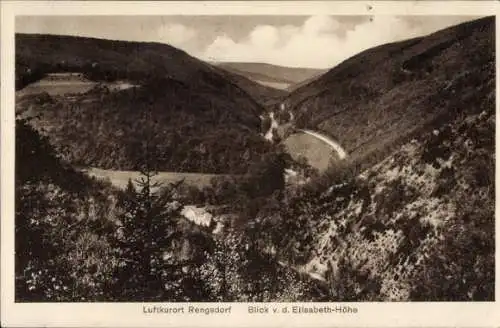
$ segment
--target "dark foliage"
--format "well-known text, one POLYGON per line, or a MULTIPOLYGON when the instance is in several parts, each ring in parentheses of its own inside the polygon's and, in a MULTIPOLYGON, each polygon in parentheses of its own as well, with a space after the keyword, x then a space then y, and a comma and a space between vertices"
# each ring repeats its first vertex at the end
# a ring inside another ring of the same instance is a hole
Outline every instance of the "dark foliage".
MULTIPOLYGON (((38 126, 50 127, 51 142, 61 151, 72 164, 105 168, 137 170, 140 161, 136 149, 141 142, 141 134, 146 128, 155 135, 154 146, 159 157, 159 170, 210 173, 245 173, 249 164, 273 147, 260 137, 260 122, 259 115, 265 109, 251 97, 259 98, 259 95, 250 95, 238 85, 238 81, 243 79, 191 57, 182 51, 164 44, 126 42, 50 35, 16 35, 16 72, 20 86, 54 72, 78 72, 95 81, 127 81, 141 86, 119 92, 111 92, 102 88, 96 88, 83 95, 73 95, 72 99, 57 97, 50 103, 38 104, 25 100, 19 111, 26 110, 32 105, 35 113, 40 115, 38 126), (152 114, 146 118, 145 110, 152 114)), ((248 90, 253 82, 244 80, 248 90)))
MULTIPOLYGON (((200 94, 190 86, 171 80, 161 79, 150 83, 140 88, 134 88, 117 93, 101 94, 100 101, 84 102, 73 102, 61 99, 31 107, 40 117, 39 126, 51 126, 49 135, 52 143, 61 151, 65 151, 65 159, 73 164, 83 166, 92 166, 109 169, 119 169, 138 170, 141 162, 141 149, 146 131, 155 136, 151 141, 151 146, 157 155, 157 170, 208 173, 245 173, 249 165, 274 147, 258 135, 260 122, 257 116, 243 110, 239 111, 232 110, 232 102, 210 97, 210 93, 200 94)), ((83 99, 96 97, 90 94, 79 96, 83 99)))
POLYGON ((262 103, 282 95, 281 91, 262 86, 240 75, 231 73, 227 71, 200 61, 181 50, 166 44, 146 42, 130 42, 78 37, 52 35, 16 34, 16 90, 22 89, 28 84, 38 80, 48 73, 77 72, 82 73, 92 81, 111 81, 124 80, 131 81, 137 84, 142 84, 152 79, 169 77, 185 83, 194 83, 200 86, 212 86, 231 89, 234 97, 248 98, 248 94, 262 103))
POLYGON ((63 164, 50 144, 33 129, 26 120, 16 120, 16 192, 15 243, 16 301, 45 301, 96 300, 103 299, 111 263, 111 256, 107 247, 106 236, 113 233, 113 221, 104 215, 111 210, 113 193, 110 186, 87 178, 63 164))

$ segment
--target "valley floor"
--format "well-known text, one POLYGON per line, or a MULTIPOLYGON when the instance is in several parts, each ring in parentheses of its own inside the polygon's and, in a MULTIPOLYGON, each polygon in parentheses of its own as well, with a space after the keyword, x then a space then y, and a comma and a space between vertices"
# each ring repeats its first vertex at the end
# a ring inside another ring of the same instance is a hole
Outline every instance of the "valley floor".
MULTIPOLYGON (((153 182, 157 182, 164 185, 173 184, 183 181, 186 185, 201 188, 209 186, 214 178, 219 178, 227 175, 212 174, 194 173, 172 172, 159 172, 156 176, 153 177, 153 182)), ((129 180, 135 181, 140 178, 140 171, 134 171, 108 170, 96 168, 89 168, 81 170, 90 176, 100 179, 108 180, 115 186, 121 189, 125 189, 129 180)))

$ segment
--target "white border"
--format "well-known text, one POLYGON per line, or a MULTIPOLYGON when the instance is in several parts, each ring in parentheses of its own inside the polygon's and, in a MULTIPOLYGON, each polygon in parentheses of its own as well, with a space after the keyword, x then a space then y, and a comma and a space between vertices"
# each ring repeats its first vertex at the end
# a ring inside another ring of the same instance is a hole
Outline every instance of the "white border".
MULTIPOLYGON (((443 327, 448 326, 500 326, 500 309, 497 302, 481 303, 341 303, 359 308, 356 315, 325 314, 311 315, 248 315, 246 303, 224 303, 219 305, 232 305, 232 315, 143 315, 141 303, 105 303, 14 304, 14 297, 14 187, 14 20, 16 15, 307 15, 320 14, 353 15, 495 15, 499 12, 500 5, 499 1, 443 1, 437 2, 375 1, 337 1, 333 2, 313 1, 280 2, 276 1, 218 2, 124 2, 108 1, 104 2, 22 1, 2 1, 1 6, 1 195, 1 321, 1 326, 46 326, 69 327, 94 326, 105 327, 125 326, 129 327, 160 326, 252 327, 257 326, 269 327, 284 326, 294 327, 361 326, 380 327, 421 326, 443 327)), ((497 17, 496 33, 500 34, 499 22, 497 17)), ((499 291, 497 287, 495 300, 499 300, 499 291)), ((268 303, 269 307, 286 305, 268 303)), ((497 41, 497 61, 500 47, 497 41)), ((496 265, 497 273, 500 266, 497 260, 496 265)), ((496 199, 498 202, 499 194, 497 187, 496 199)), ((497 133, 497 145, 500 138, 497 133)), ((499 78, 497 69, 497 86, 499 78)))

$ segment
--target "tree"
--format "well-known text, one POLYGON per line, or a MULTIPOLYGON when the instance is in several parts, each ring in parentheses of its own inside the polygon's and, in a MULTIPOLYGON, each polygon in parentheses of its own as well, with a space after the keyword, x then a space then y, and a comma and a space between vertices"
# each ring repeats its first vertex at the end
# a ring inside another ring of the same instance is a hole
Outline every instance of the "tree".
POLYGON ((193 248, 207 246, 201 241, 201 246, 195 245, 205 238, 191 231, 183 232, 181 226, 187 222, 181 219, 181 205, 176 199, 177 189, 180 183, 172 184, 166 186, 154 181, 158 164, 157 152, 150 129, 151 123, 150 117, 146 116, 144 120, 145 127, 145 134, 140 146, 136 151, 141 152, 142 161, 139 178, 136 182, 138 188, 129 180, 126 189, 120 198, 118 206, 123 209, 119 219, 121 225, 114 244, 119 259, 119 263, 113 290, 114 298, 118 300, 165 301, 194 300, 203 298, 204 290, 197 271, 189 268, 198 260, 197 256, 190 256, 184 252, 192 253, 193 248))
POLYGON ((168 292, 165 288, 165 281, 170 279, 169 274, 172 268, 167 266, 163 258, 163 254, 175 235, 175 227, 176 219, 180 214, 180 206, 174 206, 173 189, 167 188, 158 189, 160 185, 151 181, 155 173, 147 168, 141 171, 141 177, 137 182, 138 188, 137 192, 131 181, 129 181, 127 188, 120 200, 119 206, 123 208, 123 212, 119 218, 121 224, 120 231, 117 237, 116 245, 120 258, 115 291, 119 299, 164 300, 169 298, 168 292))
POLYGON ((283 190, 285 186, 285 181, 284 172, 287 161, 287 154, 279 151, 278 152, 265 154, 260 162, 255 163, 249 168, 249 172, 247 174, 247 179, 246 188, 251 198, 270 195, 277 190, 283 190))

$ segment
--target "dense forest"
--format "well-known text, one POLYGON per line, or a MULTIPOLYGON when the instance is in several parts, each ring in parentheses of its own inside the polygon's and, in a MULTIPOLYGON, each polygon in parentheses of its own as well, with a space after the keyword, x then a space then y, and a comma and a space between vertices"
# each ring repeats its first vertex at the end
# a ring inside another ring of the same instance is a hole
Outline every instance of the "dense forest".
POLYGON ((260 122, 258 117, 243 110, 234 110, 231 103, 212 98, 209 93, 201 94, 190 87, 176 81, 166 79, 155 81, 141 87, 128 89, 117 92, 107 92, 98 87, 84 94, 78 95, 72 100, 57 96, 40 95, 25 103, 19 111, 30 110, 30 114, 39 116, 35 123, 40 130, 50 137, 51 141, 70 163, 81 166, 92 166, 106 169, 139 170, 144 148, 155 154, 156 170, 163 171, 196 172, 205 173, 229 173, 240 174, 246 172, 250 163, 275 147, 260 136, 260 122))
POLYGON ((89 79, 95 81, 110 81, 123 80, 132 82, 139 85, 155 79, 170 78, 185 83, 190 83, 202 88, 219 89, 222 94, 226 89, 231 91, 231 96, 242 101, 253 101, 248 99, 248 95, 262 103, 283 95, 279 90, 260 85, 240 74, 233 73, 201 61, 176 48, 166 44, 147 42, 131 42, 71 36, 26 34, 16 34, 15 52, 16 84, 16 90, 20 90, 27 85, 42 78, 49 73, 75 72, 82 73, 89 79))
POLYGON ((29 83, 43 78, 46 74, 67 72, 80 73, 88 80, 104 83, 87 92, 64 96, 30 95, 21 99, 22 105, 17 107, 17 112, 34 111, 38 118, 36 128, 50 137, 57 150, 72 164, 80 166, 91 166, 108 169, 138 170, 141 144, 146 140, 157 155, 157 170, 208 173, 245 173, 249 163, 272 150, 272 146, 260 137, 261 129, 260 115, 265 111, 264 104, 276 102, 280 95, 279 91, 256 84, 246 78, 213 66, 192 57, 180 50, 165 44, 130 42, 48 35, 30 35, 18 34, 16 38, 16 71, 17 89, 21 89, 29 83), (108 81, 120 81, 129 83, 135 87, 119 91, 111 91, 103 84, 108 81), (146 138, 145 131, 151 136, 146 138))

